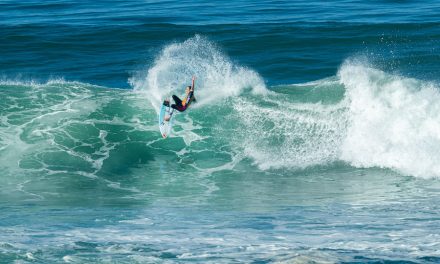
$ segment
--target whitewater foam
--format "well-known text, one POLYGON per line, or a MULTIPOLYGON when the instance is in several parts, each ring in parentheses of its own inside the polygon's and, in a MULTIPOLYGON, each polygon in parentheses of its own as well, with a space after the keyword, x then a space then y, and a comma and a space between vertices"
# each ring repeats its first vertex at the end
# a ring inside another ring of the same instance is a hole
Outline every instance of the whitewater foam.
POLYGON ((398 75, 391 75, 370 66, 351 61, 347 61, 341 68, 338 74, 340 81, 346 88, 346 96, 349 112, 349 124, 347 130, 347 134, 341 147, 341 159, 357 167, 373 167, 390 168, 398 171, 403 174, 421 177, 440 177, 440 114, 440 96, 439 89, 436 84, 403 77, 398 75))

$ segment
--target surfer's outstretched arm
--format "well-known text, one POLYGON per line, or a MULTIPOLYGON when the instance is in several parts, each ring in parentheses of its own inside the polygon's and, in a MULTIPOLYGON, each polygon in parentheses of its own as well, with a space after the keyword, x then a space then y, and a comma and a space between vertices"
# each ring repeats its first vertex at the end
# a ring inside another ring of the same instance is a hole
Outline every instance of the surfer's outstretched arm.
POLYGON ((195 80, 196 78, 194 75, 192 78, 192 84, 191 91, 194 91, 195 84, 195 80))

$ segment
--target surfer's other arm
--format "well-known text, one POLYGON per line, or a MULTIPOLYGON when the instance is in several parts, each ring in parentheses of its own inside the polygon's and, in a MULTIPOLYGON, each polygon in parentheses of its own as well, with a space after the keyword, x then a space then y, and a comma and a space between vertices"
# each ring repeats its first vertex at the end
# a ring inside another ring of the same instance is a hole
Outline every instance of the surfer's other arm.
POLYGON ((196 77, 194 75, 192 78, 192 83, 191 90, 190 88, 192 98, 191 101, 196 102, 196 98, 194 96, 194 90, 196 77))
POLYGON ((192 78, 192 83, 191 90, 193 93, 195 85, 195 81, 196 77, 194 75, 192 78))

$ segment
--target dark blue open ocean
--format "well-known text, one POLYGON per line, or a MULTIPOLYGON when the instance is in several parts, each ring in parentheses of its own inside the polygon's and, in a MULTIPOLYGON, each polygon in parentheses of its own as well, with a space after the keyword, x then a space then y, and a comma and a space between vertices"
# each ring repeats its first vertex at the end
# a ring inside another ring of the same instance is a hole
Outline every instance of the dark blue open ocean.
POLYGON ((440 263, 440 2, 436 1, 193 1, 74 1, 70 0, 24 1, 0 0, 0 263, 440 263), (162 100, 173 94, 181 95, 193 76, 197 76, 195 94, 197 101, 186 112, 177 114, 171 137, 163 140, 158 128, 158 110, 162 100))

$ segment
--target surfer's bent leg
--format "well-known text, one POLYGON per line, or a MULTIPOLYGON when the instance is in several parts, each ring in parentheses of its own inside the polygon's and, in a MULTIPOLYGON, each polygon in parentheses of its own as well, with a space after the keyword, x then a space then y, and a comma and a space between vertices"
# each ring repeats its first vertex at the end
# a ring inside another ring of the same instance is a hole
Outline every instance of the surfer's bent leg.
POLYGON ((185 111, 186 107, 183 106, 182 103, 181 99, 179 98, 175 95, 172 96, 172 97, 175 102, 175 104, 173 104, 170 106, 174 109, 179 110, 177 111, 181 112, 185 111))
POLYGON ((172 97, 175 102, 176 105, 178 106, 182 106, 182 102, 180 98, 175 95, 172 96, 172 97))

